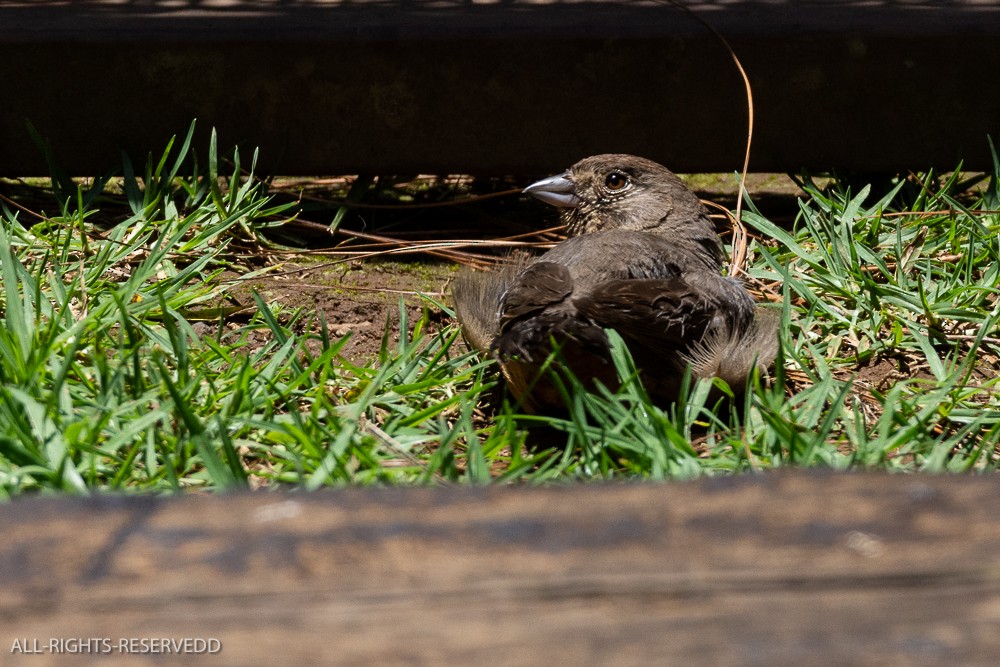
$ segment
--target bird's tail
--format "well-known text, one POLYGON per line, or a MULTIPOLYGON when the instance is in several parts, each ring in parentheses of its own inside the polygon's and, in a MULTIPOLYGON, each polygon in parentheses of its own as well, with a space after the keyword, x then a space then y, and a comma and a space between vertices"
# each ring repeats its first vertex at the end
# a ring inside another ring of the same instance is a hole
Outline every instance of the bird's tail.
POLYGON ((757 308, 753 320, 748 326, 737 329, 727 329, 711 335, 694 347, 688 356, 694 377, 709 378, 718 377, 726 381, 731 388, 738 393, 743 389, 747 379, 755 367, 763 374, 771 366, 778 352, 778 340, 777 331, 781 316, 769 310, 757 308))
POLYGON ((511 267, 489 272, 475 272, 467 269, 462 271, 456 279, 453 288, 453 296, 456 314, 459 320, 465 340, 470 346, 479 350, 488 351, 499 330, 499 308, 501 299, 516 275, 516 267, 511 267))

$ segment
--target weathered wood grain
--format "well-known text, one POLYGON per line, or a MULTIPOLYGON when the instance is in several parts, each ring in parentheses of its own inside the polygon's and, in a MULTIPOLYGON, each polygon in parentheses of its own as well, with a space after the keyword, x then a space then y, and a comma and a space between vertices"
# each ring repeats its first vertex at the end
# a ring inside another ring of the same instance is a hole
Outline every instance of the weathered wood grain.
POLYGON ((220 665, 273 664, 848 664, 994 664, 1000 653, 1000 483, 997 477, 919 477, 798 473, 671 484, 479 489, 392 489, 172 498, 27 499, 0 506, 0 663, 34 666, 88 664, 98 661, 94 655, 10 654, 14 641, 107 637, 116 650, 98 657, 100 664, 190 663, 220 665), (218 638, 223 650, 212 656, 134 656, 117 652, 120 638, 218 638))
MULTIPOLYGON (((139 164, 198 117, 197 147, 203 158, 210 128, 218 127, 221 146, 242 145, 245 164, 259 146, 261 174, 553 173, 591 153, 622 152, 643 155, 681 171, 734 171, 743 165, 747 107, 742 82, 723 44, 688 14, 661 0, 215 0, 211 1, 34 0, 0 3, 0 138, 0 175, 48 174, 45 158, 24 127, 27 119, 51 142, 57 164, 72 174, 92 176, 119 166, 122 148, 139 164)), ((963 157, 967 170, 992 168, 986 135, 1000 136, 1000 90, 990 79, 1000 58, 1000 3, 989 0, 685 0, 685 4, 727 38, 741 59, 754 86, 756 128, 752 171, 829 170, 893 171, 954 168, 963 157)))

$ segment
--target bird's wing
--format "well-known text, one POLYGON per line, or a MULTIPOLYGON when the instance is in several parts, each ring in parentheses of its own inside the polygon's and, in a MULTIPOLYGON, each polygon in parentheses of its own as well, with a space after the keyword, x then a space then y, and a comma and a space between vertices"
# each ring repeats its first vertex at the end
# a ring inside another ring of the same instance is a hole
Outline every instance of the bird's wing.
POLYGON ((571 356, 601 354, 607 349, 607 339, 603 329, 579 315, 574 305, 575 284, 570 271, 565 265, 542 260, 527 267, 510 287, 502 300, 500 318, 500 334, 494 342, 494 349, 501 358, 514 358, 536 362, 551 352, 550 341, 554 338, 564 343, 571 341, 570 347, 562 350, 571 356))
POLYGON ((587 295, 574 299, 574 304, 580 312, 602 327, 616 329, 622 336, 652 348, 681 349, 702 338, 710 324, 720 313, 720 305, 687 282, 682 276, 661 279, 613 280, 602 283, 587 295))
POLYGON ((566 267, 553 262, 539 261, 528 266, 513 280, 500 301, 500 329, 504 329, 509 323, 529 317, 565 300, 573 291, 573 281, 569 271, 566 267))

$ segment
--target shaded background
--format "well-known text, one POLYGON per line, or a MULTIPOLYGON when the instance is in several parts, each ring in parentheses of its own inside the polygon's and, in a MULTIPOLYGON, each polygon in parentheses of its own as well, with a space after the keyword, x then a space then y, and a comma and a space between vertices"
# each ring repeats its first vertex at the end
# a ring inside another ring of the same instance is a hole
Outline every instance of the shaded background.
MULTIPOLYGON (((746 128, 746 102, 738 73, 722 43, 687 13, 663 2, 506 0, 479 2, 419 0, 324 0, 124 2, 97 0, 0 4, 0 175, 47 174, 44 157, 25 129, 28 120, 53 147, 56 162, 72 174, 96 174, 120 164, 120 148, 139 158, 199 118, 199 147, 214 125, 224 146, 261 147, 260 173, 550 173, 588 154, 612 151, 642 154, 680 171, 727 171, 741 168, 746 128)), ((988 133, 1000 139, 1000 4, 993 1, 718 0, 689 3, 689 7, 728 38, 750 75, 755 95, 756 130, 751 170, 837 169, 870 172, 928 168, 989 167, 988 133)))

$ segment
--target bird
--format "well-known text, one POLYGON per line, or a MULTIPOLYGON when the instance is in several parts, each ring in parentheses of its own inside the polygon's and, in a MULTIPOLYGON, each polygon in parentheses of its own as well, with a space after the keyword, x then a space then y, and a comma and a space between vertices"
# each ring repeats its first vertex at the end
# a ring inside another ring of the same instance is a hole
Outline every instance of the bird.
POLYGON ((569 237, 535 259, 523 259, 491 272, 462 272, 452 290, 456 312, 467 344, 498 359, 509 390, 529 413, 558 412, 566 406, 557 385, 541 371, 556 348, 562 364, 587 385, 597 381, 612 389, 619 385, 606 330, 611 328, 621 336, 633 358, 649 395, 660 405, 677 401, 687 367, 694 378, 721 378, 738 394, 755 368, 765 372, 777 354, 777 318, 760 308, 740 281, 722 274, 723 253, 717 233, 701 201, 675 174, 656 162, 626 154, 605 154, 584 158, 562 173, 530 184, 523 192, 558 208, 569 237))

